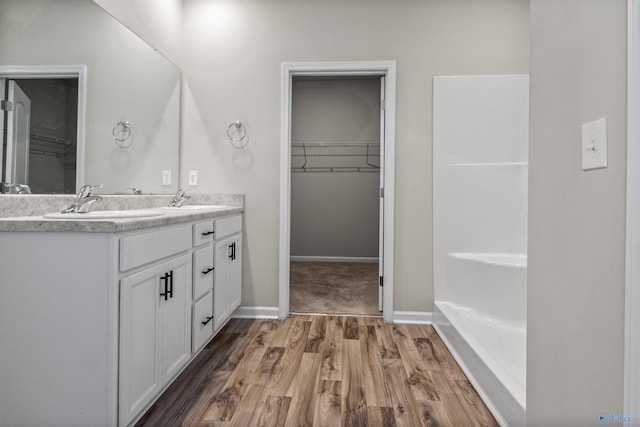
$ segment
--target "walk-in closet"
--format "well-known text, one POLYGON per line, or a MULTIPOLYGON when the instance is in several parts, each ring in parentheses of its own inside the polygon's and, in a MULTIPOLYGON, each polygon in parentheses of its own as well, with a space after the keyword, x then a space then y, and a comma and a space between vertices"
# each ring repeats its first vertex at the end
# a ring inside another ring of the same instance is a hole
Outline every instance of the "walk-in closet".
POLYGON ((291 136, 291 221, 290 312, 297 313, 379 315, 379 270, 381 131, 381 76, 331 76, 315 77, 295 76, 292 83, 291 136))

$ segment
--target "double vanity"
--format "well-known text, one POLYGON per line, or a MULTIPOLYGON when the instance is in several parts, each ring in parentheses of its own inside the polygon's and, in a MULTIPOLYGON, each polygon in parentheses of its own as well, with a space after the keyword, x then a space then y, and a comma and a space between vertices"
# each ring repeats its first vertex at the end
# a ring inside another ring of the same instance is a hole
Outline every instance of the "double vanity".
POLYGON ((84 214, 54 215, 65 203, 56 196, 17 196, 27 216, 0 217, 0 426, 27 426, 54 425, 77 426, 126 426, 134 423, 206 344, 228 321, 241 300, 242 217, 244 196, 203 196, 182 207, 166 207, 167 196, 105 196, 103 209, 84 214), (47 199, 43 206, 31 206, 38 198, 47 199))

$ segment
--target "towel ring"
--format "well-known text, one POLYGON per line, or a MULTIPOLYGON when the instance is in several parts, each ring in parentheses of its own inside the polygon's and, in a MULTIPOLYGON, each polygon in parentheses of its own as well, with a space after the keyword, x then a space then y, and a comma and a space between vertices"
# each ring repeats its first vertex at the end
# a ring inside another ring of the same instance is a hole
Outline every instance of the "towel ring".
POLYGON ((246 128, 243 123, 239 121, 235 121, 228 126, 227 131, 227 135, 231 144, 236 148, 240 149, 244 147, 248 143, 247 132, 246 128))
POLYGON ((122 148, 127 148, 132 144, 132 140, 127 144, 126 141, 130 139, 132 135, 131 127, 128 121, 120 121, 113 127, 112 132, 115 144, 122 148))

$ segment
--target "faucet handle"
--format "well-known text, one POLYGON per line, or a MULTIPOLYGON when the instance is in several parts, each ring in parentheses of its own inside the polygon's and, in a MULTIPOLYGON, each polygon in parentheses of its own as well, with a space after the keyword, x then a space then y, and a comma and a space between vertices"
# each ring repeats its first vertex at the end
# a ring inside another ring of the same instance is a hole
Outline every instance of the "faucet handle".
POLYGON ((92 195, 94 189, 98 188, 102 188, 102 184, 97 184, 93 185, 89 184, 90 185, 85 185, 80 188, 76 197, 76 200, 80 200, 84 198, 88 197, 92 195))
POLYGON ((128 190, 132 190, 132 191, 134 195, 142 195, 142 190, 138 188, 133 187, 129 187, 128 190))

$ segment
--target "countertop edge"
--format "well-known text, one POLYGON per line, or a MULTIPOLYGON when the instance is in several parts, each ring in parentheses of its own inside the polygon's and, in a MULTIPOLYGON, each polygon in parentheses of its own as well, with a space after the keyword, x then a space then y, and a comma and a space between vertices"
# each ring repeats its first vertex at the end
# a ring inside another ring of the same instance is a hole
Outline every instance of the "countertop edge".
MULTIPOLYGON (((229 206, 228 208, 222 209, 218 208, 210 210, 204 209, 197 209, 181 211, 166 211, 165 215, 143 218, 100 219, 80 220, 49 219, 42 216, 33 216, 0 218, 0 232, 79 232, 102 233, 114 233, 138 230, 206 219, 226 216, 244 212, 244 207, 229 206)), ((145 208, 145 210, 156 210, 156 208, 145 208)))

